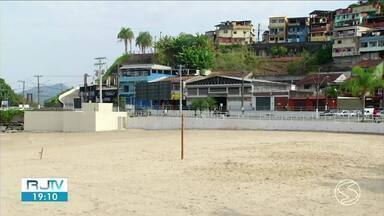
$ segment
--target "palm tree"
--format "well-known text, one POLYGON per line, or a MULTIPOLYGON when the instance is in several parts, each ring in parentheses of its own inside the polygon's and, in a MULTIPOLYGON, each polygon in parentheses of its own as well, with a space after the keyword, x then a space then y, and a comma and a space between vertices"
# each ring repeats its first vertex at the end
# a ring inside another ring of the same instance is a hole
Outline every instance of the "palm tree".
POLYGON ((352 70, 354 76, 348 81, 347 86, 353 96, 356 96, 361 97, 362 101, 363 109, 365 106, 365 98, 368 96, 373 95, 376 89, 384 87, 384 82, 381 76, 376 75, 376 70, 373 68, 364 69, 360 67, 354 67, 352 70))
POLYGON ((144 32, 140 32, 138 37, 136 39, 136 45, 141 49, 142 53, 145 53, 145 50, 150 47, 152 47, 152 37, 148 31, 144 32))
POLYGON ((118 39, 120 39, 120 41, 124 41, 125 49, 125 54, 127 54, 127 46, 129 40, 130 48, 130 53, 132 53, 132 39, 134 38, 134 34, 132 30, 129 28, 125 28, 123 26, 117 36, 118 39))

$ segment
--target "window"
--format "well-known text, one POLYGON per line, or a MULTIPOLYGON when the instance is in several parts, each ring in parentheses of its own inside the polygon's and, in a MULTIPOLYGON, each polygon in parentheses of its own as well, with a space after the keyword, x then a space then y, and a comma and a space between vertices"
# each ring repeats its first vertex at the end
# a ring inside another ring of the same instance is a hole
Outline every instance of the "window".
POLYGON ((208 88, 199 88, 199 95, 208 95, 208 88))
POLYGON ((224 33, 228 33, 228 30, 224 30, 224 33))
POLYGON ((384 47, 384 41, 379 41, 378 44, 378 46, 383 47, 384 47))
POLYGON ((229 88, 228 89, 228 93, 231 95, 239 95, 240 92, 238 87, 231 87, 229 88))
POLYGON ((224 87, 225 88, 216 87, 212 87, 211 89, 210 87, 210 92, 226 92, 226 88, 224 87))
POLYGON ((338 44, 342 44, 342 40, 338 40, 337 43, 338 44))
POLYGON ((368 47, 368 43, 366 42, 362 42, 361 45, 361 47, 368 47))
POLYGON ((237 31, 234 31, 233 34, 237 34, 237 31))
POLYGON ((369 46, 372 47, 376 47, 377 45, 377 41, 371 41, 373 42, 369 42, 369 46))
POLYGON ((188 95, 197 95, 197 88, 189 88, 188 91, 188 95))
POLYGON ((247 32, 245 31, 243 31, 244 36, 247 32))
POLYGON ((122 88, 124 88, 124 92, 129 92, 129 87, 130 86, 126 85, 122 88))
POLYGON ((177 84, 173 84, 172 86, 172 90, 179 90, 180 85, 178 82, 177 84))

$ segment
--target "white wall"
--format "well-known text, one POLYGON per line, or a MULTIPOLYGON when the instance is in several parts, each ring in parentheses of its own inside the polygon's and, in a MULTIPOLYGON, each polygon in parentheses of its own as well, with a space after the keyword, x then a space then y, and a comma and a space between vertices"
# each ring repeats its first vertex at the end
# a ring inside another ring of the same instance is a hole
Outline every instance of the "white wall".
POLYGON ((127 116, 127 112, 112 112, 112 104, 98 104, 82 103, 83 111, 26 111, 24 117, 24 131, 52 131, 75 132, 84 132, 118 130, 126 126, 127 116))
MULTIPOLYGON (((346 122, 308 121, 286 120, 260 120, 238 119, 222 119, 200 118, 185 118, 185 127, 188 129, 246 129, 269 130, 307 131, 317 131, 340 132, 369 133, 384 134, 384 129, 383 124, 373 123, 358 123, 346 122)), ((137 129, 176 129, 180 128, 180 118, 176 117, 137 117, 128 119, 128 128, 137 129)))
POLYGON ((63 115, 57 114, 60 112, 54 111, 25 111, 24 116, 24 130, 27 131, 61 131, 62 127, 63 115))

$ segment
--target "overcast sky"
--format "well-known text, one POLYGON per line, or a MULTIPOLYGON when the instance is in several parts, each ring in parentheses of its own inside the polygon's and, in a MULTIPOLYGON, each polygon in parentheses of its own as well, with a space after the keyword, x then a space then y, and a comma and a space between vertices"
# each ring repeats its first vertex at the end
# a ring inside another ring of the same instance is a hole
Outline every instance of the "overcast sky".
POLYGON ((181 32, 190 33, 203 33, 214 28, 219 22, 229 20, 251 20, 256 27, 259 22, 264 31, 267 27, 268 16, 306 16, 315 9, 326 9, 333 10, 346 7, 355 1, 245 1, 241 2, 219 1, 204 2, 194 1, 154 1, 136 2, 132 1, 100 2, 95 1, 89 2, 35 2, 0 2, 0 76, 19 92, 21 85, 17 80, 26 80, 27 89, 36 85, 36 80, 32 75, 39 74, 44 75, 40 82, 44 84, 63 83, 70 86, 82 82, 82 75, 85 73, 94 74, 94 57, 101 56, 106 56, 110 65, 116 57, 123 53, 123 43, 117 41, 116 35, 122 26, 131 27, 136 35, 141 31, 148 31, 158 38, 161 31, 163 35, 177 35, 181 32))

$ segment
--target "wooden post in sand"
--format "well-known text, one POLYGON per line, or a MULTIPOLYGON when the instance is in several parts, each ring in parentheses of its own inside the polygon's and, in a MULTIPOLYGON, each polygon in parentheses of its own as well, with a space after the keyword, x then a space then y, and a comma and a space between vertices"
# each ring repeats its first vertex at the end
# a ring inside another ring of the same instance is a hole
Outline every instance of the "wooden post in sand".
POLYGON ((43 150, 44 150, 42 146, 40 153, 39 151, 40 155, 40 161, 42 158, 43 154, 43 150))
POLYGON ((184 158, 184 116, 185 115, 181 114, 181 160, 185 159, 184 158))

